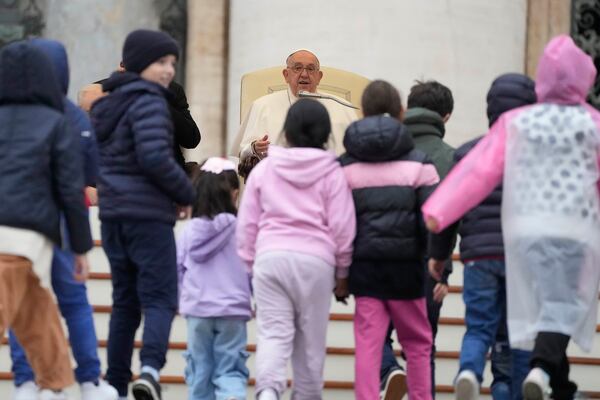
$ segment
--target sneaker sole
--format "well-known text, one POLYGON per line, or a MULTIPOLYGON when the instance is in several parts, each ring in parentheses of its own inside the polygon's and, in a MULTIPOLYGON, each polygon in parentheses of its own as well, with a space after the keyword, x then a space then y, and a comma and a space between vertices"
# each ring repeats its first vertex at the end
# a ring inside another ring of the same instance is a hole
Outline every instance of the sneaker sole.
POLYGON ((384 388, 382 400, 399 400, 405 396, 407 392, 406 375, 402 374, 396 374, 390 379, 386 388, 384 388))
POLYGON ((523 398, 526 400, 544 400, 544 394, 541 388, 536 383, 530 382, 525 382, 523 386, 523 398))
POLYGON ((472 382, 468 380, 465 379, 457 381, 455 389, 455 398, 458 400, 473 400, 477 399, 477 391, 472 382))
POLYGON ((155 389, 152 385, 146 384, 146 382, 134 382, 132 389, 133 396, 137 400, 161 400, 161 398, 155 389))

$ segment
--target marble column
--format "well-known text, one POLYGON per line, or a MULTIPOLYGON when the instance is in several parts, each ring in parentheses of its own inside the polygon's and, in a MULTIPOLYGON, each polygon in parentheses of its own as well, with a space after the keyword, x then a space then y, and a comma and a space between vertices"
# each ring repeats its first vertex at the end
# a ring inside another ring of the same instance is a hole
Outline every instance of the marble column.
POLYGON ((222 155, 226 154, 225 143, 226 121, 227 62, 229 0, 205 0, 201 1, 188 1, 188 35, 186 77, 186 91, 191 112, 202 134, 201 144, 195 149, 186 151, 185 157, 187 161, 200 161, 209 156, 222 155))
POLYGON ((525 67, 526 72, 530 77, 534 78, 539 59, 547 42, 553 37, 560 34, 567 34, 570 32, 571 14, 571 0, 528 0, 527 21, 527 35, 526 44, 525 67))

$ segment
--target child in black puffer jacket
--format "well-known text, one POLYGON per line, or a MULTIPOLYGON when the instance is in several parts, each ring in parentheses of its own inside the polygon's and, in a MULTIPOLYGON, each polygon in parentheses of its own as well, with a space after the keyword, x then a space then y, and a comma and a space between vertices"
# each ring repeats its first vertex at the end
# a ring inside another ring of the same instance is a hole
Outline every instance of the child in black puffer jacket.
MULTIPOLYGON (((353 194, 357 216, 357 232, 349 278, 350 291, 356 298, 354 325, 356 348, 356 399, 361 400, 379 399, 379 369, 384 339, 391 319, 397 332, 399 340, 407 356, 409 398, 414 399, 431 399, 430 355, 432 340, 431 328, 427 316, 424 288, 425 268, 424 262, 427 251, 427 235, 419 209, 440 180, 435 167, 422 152, 415 150, 412 138, 399 119, 402 111, 399 93, 388 82, 374 81, 365 90, 362 100, 363 112, 367 117, 350 125, 344 138, 345 154, 339 158, 353 194)), ((432 237, 432 247, 434 258, 445 258, 450 254, 451 246, 439 247, 437 237, 432 237)))

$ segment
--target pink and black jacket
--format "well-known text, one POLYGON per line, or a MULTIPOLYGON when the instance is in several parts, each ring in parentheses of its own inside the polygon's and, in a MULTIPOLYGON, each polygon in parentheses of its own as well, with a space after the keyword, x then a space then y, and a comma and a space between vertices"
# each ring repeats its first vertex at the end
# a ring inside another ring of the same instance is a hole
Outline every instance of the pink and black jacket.
MULTIPOLYGON (((357 216, 357 228, 352 263, 350 267, 350 292, 356 296, 365 296, 386 299, 416 299, 424 296, 425 261, 427 254, 428 235, 424 225, 420 209, 439 181, 435 167, 422 152, 414 149, 413 141, 405 126, 396 119, 381 115, 365 118, 350 125, 344 139, 345 153, 339 159, 352 192, 357 216)), ((440 259, 446 258, 451 250, 433 235, 430 255, 440 259)))

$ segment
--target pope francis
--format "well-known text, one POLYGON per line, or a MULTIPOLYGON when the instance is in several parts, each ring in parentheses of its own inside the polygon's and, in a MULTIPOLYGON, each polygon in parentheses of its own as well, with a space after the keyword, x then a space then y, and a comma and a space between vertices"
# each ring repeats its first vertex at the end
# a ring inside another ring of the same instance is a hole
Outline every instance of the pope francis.
MULTIPOLYGON (((286 67, 282 72, 287 85, 287 90, 278 91, 256 99, 242 123, 232 150, 235 156, 239 156, 241 161, 253 154, 262 159, 268 155, 269 143, 282 144, 283 136, 280 136, 289 107, 298 99, 298 94, 301 90, 317 94, 317 88, 323 76, 318 58, 311 52, 307 50, 299 50, 287 56, 286 67)), ((327 108, 331 121, 332 131, 330 147, 338 156, 344 152, 343 141, 345 130, 350 123, 357 119, 357 115, 353 109, 330 99, 317 99, 327 108)))

